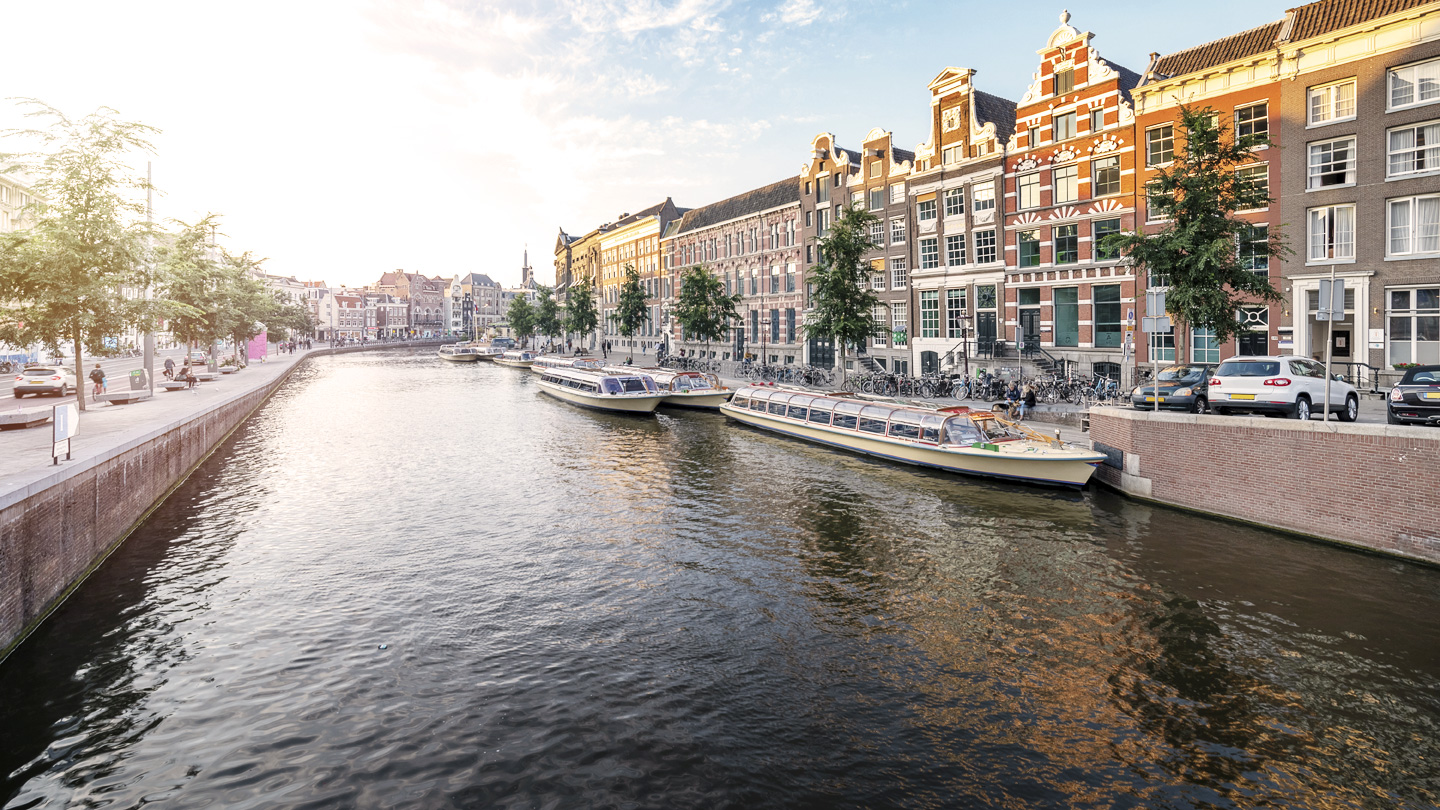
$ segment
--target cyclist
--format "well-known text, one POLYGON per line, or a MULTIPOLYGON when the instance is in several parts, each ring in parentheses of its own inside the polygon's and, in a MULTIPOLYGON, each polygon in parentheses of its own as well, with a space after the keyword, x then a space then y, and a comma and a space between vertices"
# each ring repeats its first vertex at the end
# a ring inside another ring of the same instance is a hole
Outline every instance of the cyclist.
POLYGON ((96 399, 101 394, 105 392, 106 382, 105 373, 98 362, 88 376, 93 381, 92 401, 96 399))

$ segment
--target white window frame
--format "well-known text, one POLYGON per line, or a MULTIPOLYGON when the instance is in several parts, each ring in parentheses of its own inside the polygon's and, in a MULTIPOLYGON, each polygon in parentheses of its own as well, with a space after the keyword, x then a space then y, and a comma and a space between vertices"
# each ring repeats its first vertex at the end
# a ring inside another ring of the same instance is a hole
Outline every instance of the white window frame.
POLYGON ((1353 203, 1312 208, 1307 210, 1306 223, 1306 248, 1307 264, 1353 263, 1355 259, 1356 227, 1356 207, 1353 203), (1339 240, 1338 232, 1331 224, 1343 220, 1339 213, 1344 211, 1348 211, 1350 238, 1347 246, 1339 240), (1317 255, 1315 237, 1317 222, 1323 224, 1327 235, 1325 255, 1317 255), (1348 247, 1348 254, 1343 251, 1341 247, 1348 247))
POLYGON ((995 180, 975 184, 972 189, 972 211, 977 214, 981 212, 994 210, 996 206, 995 197, 995 180))
POLYGON ((883 273, 874 273, 871 277, 871 290, 886 290, 885 278, 885 274, 883 273))
POLYGON ((1440 58, 1432 58, 1418 62, 1391 68, 1387 71, 1387 112, 1406 109, 1440 103, 1440 58), (1411 80, 1411 85, 1418 90, 1417 81, 1424 72, 1435 76, 1435 92, 1428 98, 1421 98, 1400 104, 1395 104, 1395 82, 1397 76, 1408 71, 1416 77, 1411 80))
POLYGON ((870 224, 870 240, 873 245, 882 247, 885 243, 885 221, 877 219, 870 224))
MULTIPOLYGON (((1268 163, 1257 163, 1236 167, 1235 172, 1237 179, 1243 179, 1242 172, 1252 172, 1260 176, 1261 180, 1260 183, 1265 191, 1267 198, 1269 187, 1269 167, 1268 163)), ((1268 210, 1268 205, 1259 208, 1246 210, 1262 211, 1268 210)))
POLYGON ((1173 162, 1175 149, 1175 139, 1173 122, 1160 125, 1145 129, 1143 149, 1145 156, 1145 165, 1149 167, 1166 166, 1173 162), (1151 148, 1151 133, 1159 131, 1166 128, 1170 131, 1169 140, 1169 148, 1170 156, 1169 160, 1158 161, 1153 159, 1151 148))
POLYGON ((975 232, 975 246, 976 264, 990 263, 1000 259, 998 231, 994 229, 990 229, 975 232), (982 248, 987 248, 992 255, 988 262, 982 261, 981 254, 982 248), (982 245, 982 238, 988 237, 989 245, 982 245))
POLYGON ((1041 189, 1040 172, 1035 171, 1017 176, 1016 189, 1017 210, 1028 210, 1040 207, 1041 189), (1027 192, 1032 192, 1033 200, 1027 203, 1027 192))
POLYGON ((1344 121, 1354 120, 1356 116, 1356 109, 1358 105, 1356 79, 1352 77, 1347 79, 1307 88, 1307 111, 1306 116, 1307 128, 1323 126, 1344 121), (1342 114, 1342 89, 1349 87, 1348 114, 1342 114), (1321 108, 1317 116, 1317 101, 1321 108))
POLYGON ((1440 120, 1432 120, 1388 129, 1386 133, 1386 179, 1423 176, 1440 171, 1440 120), (1393 147, 1392 140, 1393 136, 1404 131, 1412 131, 1415 145, 1397 150, 1393 147), (1410 156, 1408 162, 1412 165, 1417 161, 1427 165, 1420 168, 1412 168, 1401 171, 1394 171, 1395 157, 1406 154, 1410 156), (1420 143, 1425 129, 1431 129, 1435 143, 1420 143))
POLYGON ((917 222, 932 221, 937 220, 939 205, 938 200, 933 199, 919 201, 917 204, 917 222))
POLYGON ((1269 138, 1268 119, 1268 100, 1235 106, 1232 111, 1232 125, 1236 138, 1255 137, 1257 133, 1253 132, 1245 135, 1240 134, 1240 127, 1248 125, 1253 129, 1257 122, 1264 121, 1265 131, 1259 134, 1269 138), (1256 107, 1264 108, 1264 115, 1255 117, 1245 122, 1238 121, 1241 110, 1249 110, 1256 107))
POLYGON ((966 259, 966 235, 962 233, 945 236, 945 255, 946 265, 951 267, 964 266, 966 259))
POLYGON ((891 273, 891 290, 908 289, 908 271, 906 258, 890 258, 888 262, 891 273))
POLYGON ((1052 202, 1056 204, 1074 202, 1079 201, 1079 188, 1078 167, 1075 163, 1063 166, 1057 167, 1052 170, 1052 202), (1063 196, 1062 189, 1066 192, 1063 196))
POLYGON ((1355 185, 1358 160, 1356 150, 1357 136, 1352 135, 1328 140, 1307 143, 1307 164, 1306 191, 1347 187, 1355 185), (1333 160, 1327 163, 1317 163, 1317 154, 1324 154, 1328 147, 1333 159, 1334 147, 1343 144, 1347 147, 1349 156, 1344 168, 1345 182, 1320 185, 1317 180, 1323 175, 1336 173, 1333 160), (1331 171, 1319 171, 1322 166, 1331 166, 1331 171))
POLYGON ((939 251, 939 240, 935 237, 930 237, 919 240, 919 256, 920 260, 919 269, 925 270, 938 268, 940 264, 939 251))
POLYGON ((904 244, 906 240, 906 223, 904 217, 899 217, 890 219, 890 244, 904 244))
POLYGON ((877 326, 876 331, 872 338, 872 346, 879 348, 887 347, 890 332, 886 325, 889 318, 886 312, 886 308, 884 304, 876 303, 872 310, 872 314, 877 326))
POLYGON ((896 301, 891 303, 891 330, 894 334, 894 346, 899 347, 908 345, 908 302, 896 301))
POLYGON ((965 212, 965 197, 963 188, 948 189, 943 192, 944 202, 944 216, 948 218, 956 216, 962 216, 965 212))
POLYGON ((1440 254, 1440 194, 1429 194, 1390 199, 1386 201, 1386 237, 1385 241, 1387 258, 1405 258, 1434 257, 1440 254), (1427 202, 1436 209, 1436 220, 1429 229, 1432 233, 1428 235, 1434 240, 1432 250, 1421 250, 1419 240, 1426 235, 1421 233, 1417 215, 1422 202, 1427 202), (1404 205, 1408 208, 1405 225, 1396 226, 1395 210, 1397 205, 1404 205), (1395 250, 1396 227, 1404 229, 1405 249, 1395 250))

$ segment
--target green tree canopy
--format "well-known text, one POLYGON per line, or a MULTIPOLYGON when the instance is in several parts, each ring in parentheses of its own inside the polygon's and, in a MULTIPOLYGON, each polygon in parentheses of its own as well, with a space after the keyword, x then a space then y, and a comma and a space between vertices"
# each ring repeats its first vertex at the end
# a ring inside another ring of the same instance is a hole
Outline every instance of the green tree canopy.
MULTIPOLYGON (((623 267, 625 271, 625 280, 621 288, 614 316, 619 333, 626 338, 632 338, 650 318, 646 294, 642 286, 639 274, 633 265, 627 264, 623 267)), ((630 350, 630 355, 633 360, 633 345, 630 350)))
POLYGON ((692 339, 703 340, 706 345, 706 357, 709 353, 710 341, 722 340, 727 336, 731 323, 739 318, 736 307, 741 298, 739 295, 726 295, 723 281, 697 264, 685 272, 680 281, 681 285, 675 308, 675 316, 685 334, 692 339))
POLYGON ((536 324, 535 310, 523 294, 512 299, 507 311, 507 320, 517 336, 521 339, 521 346, 534 333, 536 324))
POLYGON ((879 218, 859 206, 850 206, 845 209, 826 235, 818 240, 817 263, 811 278, 814 288, 812 299, 813 309, 803 329, 807 336, 834 340, 837 348, 837 360, 843 380, 847 345, 861 345, 874 334, 877 326, 873 311, 878 298, 869 288, 869 269, 863 260, 864 254, 875 248, 869 237, 869 226, 879 218))
MULTIPOLYGON (((152 318, 158 309, 140 293, 151 282, 146 267, 148 230, 138 193, 148 184, 134 174, 127 161, 134 151, 154 151, 147 138, 159 131, 145 124, 120 120, 116 111, 105 107, 76 120, 39 101, 25 100, 26 116, 47 121, 45 127, 5 132, 36 144, 37 151, 0 155, 0 170, 34 178, 35 202, 28 214, 35 224, 31 228, 0 235, 0 301, 9 302, 0 311, 0 341, 22 346, 38 342, 54 350, 67 341, 72 345, 77 378, 83 379, 81 357, 83 346, 99 347, 105 339, 152 318)), ((79 397, 79 408, 85 410, 85 397, 79 397)))
POLYGON ((565 327, 568 331, 577 333, 582 343, 586 336, 592 334, 598 325, 599 319, 595 304, 590 280, 586 278, 571 286, 568 291, 564 312, 565 327))
POLYGON ((192 223, 176 222, 174 232, 164 235, 155 251, 157 284, 160 294, 172 304, 168 310, 171 333, 189 346, 207 345, 227 335, 224 309, 226 305, 228 278, 219 252, 208 243, 219 218, 212 214, 192 223))
POLYGON ((547 338, 551 338, 559 334, 563 329, 561 313, 558 303, 554 298, 552 288, 544 285, 537 285, 536 302, 534 307, 535 325, 536 331, 541 335, 547 338))
MULTIPOLYGON (((1273 302, 1283 299, 1266 276, 1250 270, 1236 248, 1238 244, 1254 245, 1260 241, 1251 224, 1234 216, 1237 211, 1265 208, 1271 203, 1266 189, 1236 174, 1236 167, 1253 162, 1252 148, 1267 142, 1264 136, 1235 139, 1231 128, 1219 123, 1214 109, 1182 106, 1178 128, 1184 139, 1169 166, 1158 170, 1146 189, 1150 219, 1166 219, 1166 224, 1156 233, 1135 232, 1112 235, 1101 244, 1104 249, 1121 251, 1149 274, 1151 287, 1168 287, 1166 306, 1168 313, 1192 328, 1210 328, 1219 342, 1231 339, 1242 329, 1235 316, 1242 305, 1258 301, 1273 302)), ((1282 257, 1290 253, 1279 231, 1269 231, 1257 250, 1270 257, 1282 257)))

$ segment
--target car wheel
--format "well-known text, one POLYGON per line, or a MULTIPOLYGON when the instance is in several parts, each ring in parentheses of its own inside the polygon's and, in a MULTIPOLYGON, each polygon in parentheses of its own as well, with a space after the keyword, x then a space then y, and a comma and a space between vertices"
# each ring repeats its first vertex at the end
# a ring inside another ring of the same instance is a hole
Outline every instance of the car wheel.
POLYGON ((1204 397, 1196 397, 1190 411, 1195 414, 1204 414, 1207 409, 1207 403, 1204 397))
POLYGON ((62 386, 60 387, 59 396, 63 398, 69 395, 69 391, 68 386, 62 383, 62 386))
POLYGON ((1398 425, 1405 424, 1403 420, 1395 416, 1393 412, 1387 407, 1387 424, 1398 425))
POLYGON ((1346 422, 1354 422, 1358 417, 1358 397, 1351 395, 1347 397, 1343 410, 1337 414, 1339 421, 1346 422))
POLYGON ((1303 421, 1309 421, 1311 414, 1311 408, 1309 399, 1303 395, 1297 398, 1295 409, 1295 419, 1303 421))

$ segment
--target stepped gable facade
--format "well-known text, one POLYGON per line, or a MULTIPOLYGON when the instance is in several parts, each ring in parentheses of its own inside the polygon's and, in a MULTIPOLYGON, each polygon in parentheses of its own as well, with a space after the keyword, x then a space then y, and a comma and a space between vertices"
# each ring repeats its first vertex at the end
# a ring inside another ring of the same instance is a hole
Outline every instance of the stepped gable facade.
MULTIPOLYGON (((1093 34, 1075 29, 1066 13, 1039 53, 1041 60, 1031 85, 1018 104, 1014 132, 1008 144, 1004 195, 1007 281, 998 355, 1013 358, 1016 349, 1044 365, 1061 360, 1081 372, 1118 376, 1127 357, 1125 336, 1140 288, 1131 267, 1098 245, 1107 234, 1136 229, 1136 143, 1131 93, 1140 75, 1104 60, 1092 44, 1093 34)), ((984 355, 983 337, 977 351, 984 355)))
POLYGON ((976 90, 972 69, 948 67, 929 84, 931 107, 929 141, 916 146, 913 168, 908 177, 908 197, 916 236, 909 281, 913 291, 910 342, 915 359, 914 372, 963 371, 974 353, 977 338, 993 345, 1001 321, 1000 294, 1005 282, 1003 215, 1004 149, 1015 128, 1016 102, 976 90))
MULTIPOLYGON (((775 362, 799 362, 803 355, 801 350, 804 291, 799 276, 801 265, 799 184, 794 177, 762 186, 712 204, 693 209, 671 224, 661 242, 670 279, 669 289, 678 297, 680 277, 691 267, 701 266, 724 281, 726 294, 742 296, 736 311, 742 316, 725 345, 709 344, 710 356, 723 360, 742 359, 748 351, 757 358, 767 352, 775 355, 775 362), (755 323, 754 340, 749 340, 748 324, 755 323)), ((685 340, 678 323, 669 322, 671 345, 697 354, 706 350, 704 341, 685 340)), ((666 302, 667 311, 674 304, 673 298, 666 302)))

